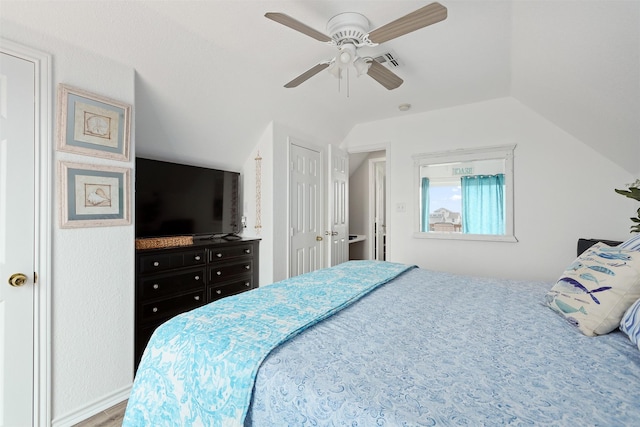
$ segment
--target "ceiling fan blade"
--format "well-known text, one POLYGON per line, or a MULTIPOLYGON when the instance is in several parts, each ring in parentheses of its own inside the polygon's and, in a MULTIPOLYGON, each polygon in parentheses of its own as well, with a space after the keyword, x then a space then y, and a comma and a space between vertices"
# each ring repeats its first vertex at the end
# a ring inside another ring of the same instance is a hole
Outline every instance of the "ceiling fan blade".
POLYGON ((283 86, 286 88, 291 88, 296 87, 300 84, 317 74, 328 67, 330 66, 329 61, 324 63, 320 63, 311 68, 283 86))
POLYGON ((400 86, 404 81, 394 73, 381 64, 374 60, 369 63, 370 65, 367 74, 387 89, 392 90, 400 86))
POLYGON ((265 17, 295 30, 322 42, 330 42, 332 39, 328 36, 287 15, 283 13, 273 12, 269 12, 265 14, 265 17))
POLYGON ((446 19, 447 15, 447 8, 436 2, 434 2, 378 28, 369 33, 369 40, 374 43, 382 43, 446 19))

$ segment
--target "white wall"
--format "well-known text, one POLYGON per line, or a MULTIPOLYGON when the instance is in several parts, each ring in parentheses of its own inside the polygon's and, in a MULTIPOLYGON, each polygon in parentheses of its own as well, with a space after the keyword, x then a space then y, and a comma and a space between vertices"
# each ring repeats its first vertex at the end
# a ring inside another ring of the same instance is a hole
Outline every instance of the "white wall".
MULTIPOLYGON (((51 282, 44 285, 50 286, 52 305, 52 365, 51 411, 54 425, 69 425, 86 417, 87 410, 106 407, 126 398, 133 378, 134 264, 134 226, 69 229, 59 229, 57 176, 52 176, 53 208, 51 282)), ((64 83, 129 103, 134 104, 134 69, 53 39, 36 34, 10 22, 3 21, 1 37, 52 54, 54 91, 58 83, 64 83)), ((119 162, 55 151, 50 170, 55 171, 59 160, 132 168, 133 162, 119 162)), ((134 154, 134 139, 132 134, 132 159, 134 154)), ((54 125, 54 142, 57 129, 54 125)))
POLYGON ((260 238, 259 279, 260 286, 272 283, 274 279, 274 253, 273 249, 274 241, 274 217, 273 178, 274 172, 273 123, 269 123, 258 143, 245 163, 241 172, 243 183, 243 214, 247 221, 246 227, 241 234, 246 237, 255 237, 260 238), (256 157, 261 156, 261 177, 260 194, 261 228, 256 228, 257 216, 256 217, 257 206, 256 193, 257 189, 256 174, 256 157))
POLYGON ((580 140, 614 161, 631 173, 640 174, 640 119, 640 1, 512 1, 511 95, 580 140))
POLYGON ((554 280, 575 257, 576 242, 579 237, 607 238, 623 240, 629 237, 630 218, 635 212, 638 204, 617 194, 612 189, 621 187, 637 178, 512 98, 503 98, 490 101, 359 125, 354 128, 342 144, 350 151, 357 150, 359 146, 382 142, 387 144, 387 181, 388 189, 387 254, 389 260, 417 264, 423 268, 488 276, 554 280), (514 156, 515 216, 515 235, 519 241, 515 243, 418 239, 412 237, 414 220, 417 208, 413 178, 412 154, 517 143, 514 156), (406 212, 398 213, 395 208, 398 203, 406 203, 406 212))

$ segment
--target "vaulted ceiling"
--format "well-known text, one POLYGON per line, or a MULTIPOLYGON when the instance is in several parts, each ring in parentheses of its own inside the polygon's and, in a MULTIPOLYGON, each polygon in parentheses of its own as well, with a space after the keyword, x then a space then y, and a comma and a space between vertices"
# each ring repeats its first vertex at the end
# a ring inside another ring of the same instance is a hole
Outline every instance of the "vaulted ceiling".
POLYGON ((328 19, 341 12, 356 11, 367 16, 372 30, 429 3, 425 1, 372 0, 322 1, 173 0, 169 1, 1 1, 0 18, 7 24, 18 26, 105 56, 136 69, 136 140, 138 153, 233 169, 241 168, 270 121, 281 122, 322 141, 340 143, 354 125, 405 114, 413 114, 502 97, 512 96, 633 174, 640 172, 640 0, 615 1, 439 0, 448 10, 447 20, 368 49, 370 56, 391 52, 400 65, 392 70, 405 81, 398 89, 388 91, 368 76, 339 81, 325 70, 292 90, 282 85, 316 64, 334 57, 336 49, 263 17, 266 12, 282 12, 324 33, 328 19), (407 113, 397 110, 401 103, 411 103, 412 109, 407 113))

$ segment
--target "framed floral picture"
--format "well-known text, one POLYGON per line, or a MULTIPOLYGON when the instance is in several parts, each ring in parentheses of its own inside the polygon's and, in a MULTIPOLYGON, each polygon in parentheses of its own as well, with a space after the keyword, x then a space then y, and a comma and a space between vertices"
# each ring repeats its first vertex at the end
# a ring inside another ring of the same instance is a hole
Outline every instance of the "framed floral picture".
POLYGON ((131 109, 130 105, 66 85, 60 84, 58 88, 58 150, 91 156, 124 161, 129 161, 131 109))
POLYGON ((126 168, 59 162, 58 173, 59 177, 60 215, 60 227, 67 228, 111 226, 127 225, 131 223, 130 214, 130 169, 126 168))

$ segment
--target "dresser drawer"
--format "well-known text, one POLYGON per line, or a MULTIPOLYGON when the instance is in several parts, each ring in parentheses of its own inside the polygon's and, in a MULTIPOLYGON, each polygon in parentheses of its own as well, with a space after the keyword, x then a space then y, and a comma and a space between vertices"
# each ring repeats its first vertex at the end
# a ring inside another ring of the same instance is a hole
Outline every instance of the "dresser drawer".
POLYGON ((224 282, 239 275, 244 275, 253 272, 253 260, 249 259, 241 262, 234 263, 215 266, 210 267, 209 280, 211 284, 214 284, 224 282))
POLYGON ((191 251, 165 254, 155 254, 143 255, 139 257, 139 273, 148 273, 170 269, 200 265, 204 265, 206 261, 204 249, 191 251))
POLYGON ((145 300, 165 296, 174 293, 183 292, 203 286, 205 283, 206 268, 202 267, 203 268, 193 269, 186 271, 182 271, 178 274, 174 273, 167 273, 163 275, 148 276, 140 279, 139 288, 141 292, 140 297, 145 300))
POLYGON ((210 249, 209 254, 209 262, 223 261, 234 258, 246 256, 251 256, 253 253, 253 244, 243 244, 239 245, 227 247, 218 247, 210 249))
POLYGON ((142 305, 141 321, 148 321, 172 317, 178 314, 200 306, 205 303, 205 293, 204 290, 195 292, 145 304, 142 305))
POLYGON ((252 289, 252 279, 251 275, 243 278, 227 283, 223 285, 213 287, 209 287, 209 301, 212 301, 236 294, 252 289))

